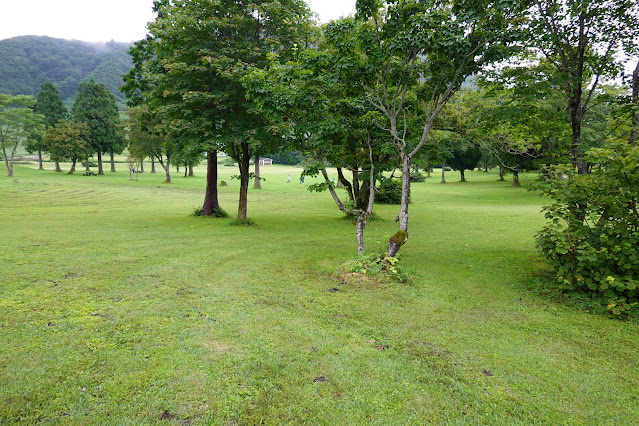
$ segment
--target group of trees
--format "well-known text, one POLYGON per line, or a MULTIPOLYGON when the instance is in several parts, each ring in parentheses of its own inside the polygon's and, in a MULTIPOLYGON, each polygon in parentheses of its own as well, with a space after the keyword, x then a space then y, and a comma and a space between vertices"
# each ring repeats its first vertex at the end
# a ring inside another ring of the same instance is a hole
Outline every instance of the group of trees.
POLYGON ((46 152, 55 163, 57 172, 61 171, 59 163, 65 161, 73 163, 69 172, 74 173, 77 160, 85 159, 89 171, 89 157, 97 153, 99 175, 103 174, 102 153, 111 155, 111 171, 115 171, 114 155, 122 153, 126 146, 126 140, 124 136, 114 96, 106 86, 92 80, 80 83, 77 96, 70 114, 66 109, 55 86, 50 82, 43 83, 36 98, 26 95, 13 95, 0 94, 0 146, 8 175, 13 176, 13 163, 18 145, 22 143, 27 151, 38 154, 40 170, 42 167, 42 153, 46 152))
POLYGON ((167 164, 176 153, 208 154, 208 179, 202 214, 211 215, 219 209, 216 185, 216 151, 226 151, 238 164, 241 184, 237 218, 246 220, 250 159, 262 153, 283 150, 300 152, 306 157, 304 175, 322 175, 323 181, 309 189, 329 191, 339 209, 357 218, 358 252, 363 250, 363 230, 372 212, 376 183, 387 170, 401 169, 402 190, 398 232, 390 241, 387 256, 394 256, 408 237, 408 213, 411 170, 420 165, 426 169, 435 162, 445 162, 463 172, 479 163, 494 163, 518 176, 519 172, 541 162, 548 164, 569 161, 581 175, 590 169, 583 152, 632 127, 636 139, 636 103, 622 90, 603 87, 623 75, 622 57, 635 56, 639 29, 638 5, 631 0, 534 0, 527 2, 500 0, 393 1, 358 0, 356 17, 344 18, 317 28, 304 1, 155 0, 156 21, 149 26, 149 35, 131 49, 134 66, 125 78, 124 90, 133 106, 140 109, 138 127, 156 140, 167 164), (337 167, 337 182, 328 176, 326 166, 337 167), (344 186, 346 201, 334 188, 344 186))

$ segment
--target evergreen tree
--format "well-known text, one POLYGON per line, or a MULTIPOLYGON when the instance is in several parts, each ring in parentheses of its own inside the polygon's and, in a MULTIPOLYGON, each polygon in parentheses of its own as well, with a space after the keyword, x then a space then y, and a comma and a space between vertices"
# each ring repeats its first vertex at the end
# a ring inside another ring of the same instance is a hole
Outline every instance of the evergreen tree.
MULTIPOLYGON (((57 88, 49 81, 42 84, 39 92, 36 98, 36 103, 33 111, 44 116, 44 129, 55 126, 59 120, 64 119, 67 115, 67 110, 62 101, 57 88)), ((38 154, 39 164, 39 168, 43 170, 42 161, 42 153, 43 147, 42 134, 36 132, 25 145, 25 149, 29 152, 38 154)), ((59 171, 59 166, 56 160, 56 171, 59 171)))
POLYGON ((78 94, 72 108, 72 113, 76 122, 86 122, 89 128, 87 142, 90 151, 97 153, 98 161, 98 174, 103 175, 102 154, 105 153, 115 152, 114 148, 122 145, 122 136, 118 130, 118 124, 119 116, 116 103, 115 98, 105 85, 92 81, 81 83, 78 88, 78 94))

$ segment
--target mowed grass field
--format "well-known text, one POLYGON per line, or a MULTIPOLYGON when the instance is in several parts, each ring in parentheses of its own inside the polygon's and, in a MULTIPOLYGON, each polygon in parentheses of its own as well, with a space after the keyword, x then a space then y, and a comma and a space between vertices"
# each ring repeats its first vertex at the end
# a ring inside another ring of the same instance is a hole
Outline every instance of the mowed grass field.
MULTIPOLYGON (((134 182, 121 163, 118 172, 94 177, 62 174, 16 165, 14 178, 0 177, 0 424, 94 424, 133 425, 148 424, 639 424, 639 322, 619 321, 566 306, 528 291, 525 284, 539 266, 533 238, 542 225, 541 200, 536 194, 497 180, 496 173, 470 172, 464 185, 455 171, 448 174, 448 184, 439 184, 439 175, 413 186, 408 241, 401 252, 401 265, 415 277, 410 284, 346 281, 336 273, 344 262, 355 257, 354 225, 343 219, 327 193, 311 193, 298 183, 299 168, 276 166, 262 168, 264 190, 250 190, 248 215, 258 226, 232 227, 229 220, 190 216, 203 201, 205 169, 198 168, 193 179, 174 174, 174 184, 163 184, 163 173, 143 174, 134 182)), ((381 251, 396 228, 397 206, 376 205, 377 218, 366 227, 365 241, 368 252, 381 251)), ((219 167, 220 179, 230 184, 220 188, 220 204, 234 217, 240 182, 230 179, 236 168, 219 167)))

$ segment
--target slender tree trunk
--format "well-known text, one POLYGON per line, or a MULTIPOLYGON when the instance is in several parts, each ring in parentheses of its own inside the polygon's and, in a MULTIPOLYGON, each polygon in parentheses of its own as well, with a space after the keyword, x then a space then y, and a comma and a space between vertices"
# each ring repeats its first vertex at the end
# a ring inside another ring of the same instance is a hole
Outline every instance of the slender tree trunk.
POLYGON ((69 172, 67 173, 71 175, 74 174, 77 160, 75 158, 73 159, 72 160, 72 165, 69 172))
POLYGON ((445 166, 446 168, 445 162, 442 162, 441 180, 441 183, 446 183, 445 176, 445 166))
POLYGON ((343 185, 346 190, 350 200, 354 201, 353 189, 351 183, 347 180, 343 174, 342 170, 339 166, 337 169, 338 177, 338 181, 343 185))
POLYGON ((356 226, 356 236, 358 256, 362 256, 364 249, 364 230, 368 220, 372 214, 373 204, 374 206, 375 184, 374 165, 372 149, 369 139, 369 156, 371 164, 370 168, 368 185, 362 185, 362 187, 366 186, 368 190, 367 202, 366 206, 359 210, 358 211, 356 226))
POLYGON ((204 201, 202 209, 202 214, 205 216, 212 216, 216 210, 220 208, 218 199, 217 176, 217 152, 213 150, 209 150, 207 153, 207 173, 205 195, 204 201))
POLYGON ((164 163, 160 162, 165 171, 165 176, 166 178, 164 183, 171 183, 170 166, 170 155, 167 154, 166 157, 166 162, 164 163))
POLYGON ((461 169, 463 170, 460 170, 461 180, 461 182, 467 182, 467 181, 465 177, 465 170, 461 169))
POLYGON ((179 164, 176 164, 176 173, 179 173, 180 171, 180 169, 179 164))
POLYGON ((587 174, 587 167, 583 153, 581 139, 581 130, 583 118, 583 111, 581 105, 581 92, 577 93, 573 92, 573 97, 570 101, 570 110, 572 134, 570 149, 571 165, 575 168, 579 174, 587 174))
POLYGON ((184 177, 186 178, 188 175, 188 168, 186 162, 184 165, 184 177))
POLYGON ((87 155, 85 164, 86 172, 89 172, 90 171, 89 158, 88 153, 87 155))
POLYGON ((111 170, 109 171, 113 172, 111 173, 116 172, 115 166, 114 155, 113 153, 110 153, 110 158, 111 170))
POLYGON ((250 167, 249 163, 250 159, 248 142, 241 142, 241 146, 242 154, 239 159, 240 160, 238 164, 240 169, 240 190, 238 206, 238 219, 243 220, 247 218, 247 200, 249 180, 250 167))
POLYGON ((58 161, 55 161, 55 172, 62 172, 61 168, 58 161))
POLYGON ((98 161, 98 173, 99 175, 103 175, 104 174, 102 160, 102 155, 100 150, 97 151, 98 161))
POLYGON ((396 219, 399 223, 399 232, 394 235, 390 240, 387 252, 387 257, 394 257, 408 237, 408 206, 410 198, 410 172, 411 158, 403 152, 402 155, 402 190, 400 211, 396 219), (405 237, 401 238, 401 242, 396 240, 399 235, 404 235, 405 237))
POLYGON ((152 174, 156 173, 156 171, 154 157, 151 157, 151 172, 152 174))
POLYGON ((6 150, 3 145, 2 149, 3 153, 3 157, 5 164, 7 172, 7 176, 9 177, 13 176, 12 162, 12 158, 11 160, 11 164, 10 165, 9 159, 7 155, 6 150))
POLYGON ((499 181, 503 181, 505 180, 504 175, 505 173, 504 168, 505 167, 501 166, 499 168, 499 181))
POLYGON ((189 177, 193 177, 195 176, 194 173, 194 169, 193 165, 189 164, 188 167, 189 172, 188 175, 189 177))
POLYGON ((261 185, 260 168, 259 160, 260 156, 256 152, 255 157, 254 172, 255 176, 254 183, 254 189, 262 189, 261 185))
POLYGON ((630 136, 629 141, 630 146, 635 147, 638 138, 639 128, 639 60, 633 74, 632 97, 633 108, 632 121, 632 128, 630 136))
POLYGON ((519 171, 517 170, 513 170, 513 180, 512 187, 520 187, 521 185, 519 179, 519 171))
POLYGON ((39 170, 43 170, 43 164, 42 155, 42 151, 40 150, 38 150, 38 156, 39 166, 39 170))
POLYGON ((139 165, 139 169, 140 173, 144 173, 144 159, 143 157, 140 161, 139 165))

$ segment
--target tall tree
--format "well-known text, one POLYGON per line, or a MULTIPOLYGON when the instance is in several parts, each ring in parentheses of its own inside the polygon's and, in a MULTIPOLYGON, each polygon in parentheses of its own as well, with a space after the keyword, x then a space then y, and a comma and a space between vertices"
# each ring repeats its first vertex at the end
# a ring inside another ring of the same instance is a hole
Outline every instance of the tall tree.
MULTIPOLYGON (((240 173, 240 193, 238 205, 238 218, 246 219, 249 176, 249 161, 268 134, 263 120, 250 112, 241 78, 253 69, 267 66, 267 54, 274 53, 291 56, 294 45, 303 39, 310 11, 302 0, 267 1, 229 0, 175 0, 171 1, 155 1, 154 6, 158 14, 156 21, 149 26, 150 36, 136 47, 134 54, 134 70, 128 75, 125 89, 130 96, 148 104, 151 113, 160 115, 168 136, 188 135, 188 140, 199 139, 202 151, 208 151, 209 166, 215 166, 216 151, 223 149, 237 161, 240 173)), ((207 173, 207 188, 215 183, 208 181, 215 173, 207 173)), ((212 211, 206 205, 202 212, 212 211)), ((178 144, 182 138, 174 138, 178 144)))
POLYGON ((0 147, 4 161, 8 176, 13 176, 13 163, 18 146, 26 141, 35 133, 40 132, 44 129, 43 124, 43 116, 33 112, 33 107, 36 101, 32 96, 22 95, 13 96, 4 94, 0 94, 0 147))
POLYGON ((533 56, 543 55, 553 69, 552 73, 540 74, 559 87, 565 97, 569 107, 572 135, 570 150, 571 164, 582 174, 587 172, 588 168, 584 158, 584 150, 582 144, 582 125, 586 114, 599 86, 604 80, 618 77, 623 69, 620 58, 620 49, 630 53, 637 50, 636 41, 639 36, 639 3, 633 0, 533 0, 528 11, 528 29, 526 41, 529 50, 533 56))
POLYGON ((157 160, 165 171, 165 183, 171 183, 171 179, 170 168, 174 150, 174 145, 171 140, 165 137, 162 133, 153 116, 149 114, 146 106, 140 106, 136 107, 128 107, 128 125, 129 153, 132 159, 142 162, 144 158, 149 157, 157 160))
POLYGON ((87 143, 97 155, 98 161, 98 174, 104 174, 102 160, 102 154, 110 151, 115 146, 119 146, 123 137, 119 131, 118 126, 118 122, 119 116, 115 98, 105 85, 92 81, 80 83, 78 90, 78 94, 72 108, 72 113, 75 121, 88 123, 89 129, 87 137, 87 143))
POLYGON ((390 240, 387 255, 394 256, 408 237, 408 209, 410 190, 410 172, 413 159, 426 143, 435 121, 442 109, 469 76, 479 71, 486 65, 502 59, 509 54, 509 47, 513 41, 513 31, 519 13, 516 1, 491 0, 479 1, 456 0, 430 1, 413 0, 401 1, 357 0, 357 16, 367 24, 358 35, 359 43, 355 46, 367 60, 359 81, 369 90, 369 102, 374 105, 382 119, 381 127, 387 129, 402 164, 402 197, 400 211, 397 217, 400 231, 390 240), (411 143, 407 116, 411 115, 407 102, 411 89, 416 91, 416 108, 414 113, 421 117, 420 136, 411 143))
MULTIPOLYGON (((35 112, 44 116, 44 121, 45 129, 56 125, 58 121, 67 117, 67 110, 63 103, 56 87, 51 82, 46 81, 41 87, 37 95, 34 110, 35 112)), ((33 142, 26 147, 29 152, 37 152, 39 157, 40 169, 42 169, 42 140, 41 135, 36 135, 32 140, 33 142)), ((56 171, 60 171, 59 162, 55 160, 56 171)))
POLYGON ((71 161, 72 165, 68 174, 72 174, 75 172, 76 162, 85 156, 87 148, 85 140, 88 133, 88 126, 85 122, 80 123, 65 119, 60 119, 55 127, 50 125, 43 136, 43 147, 49 154, 51 159, 57 162, 67 161, 71 161))

